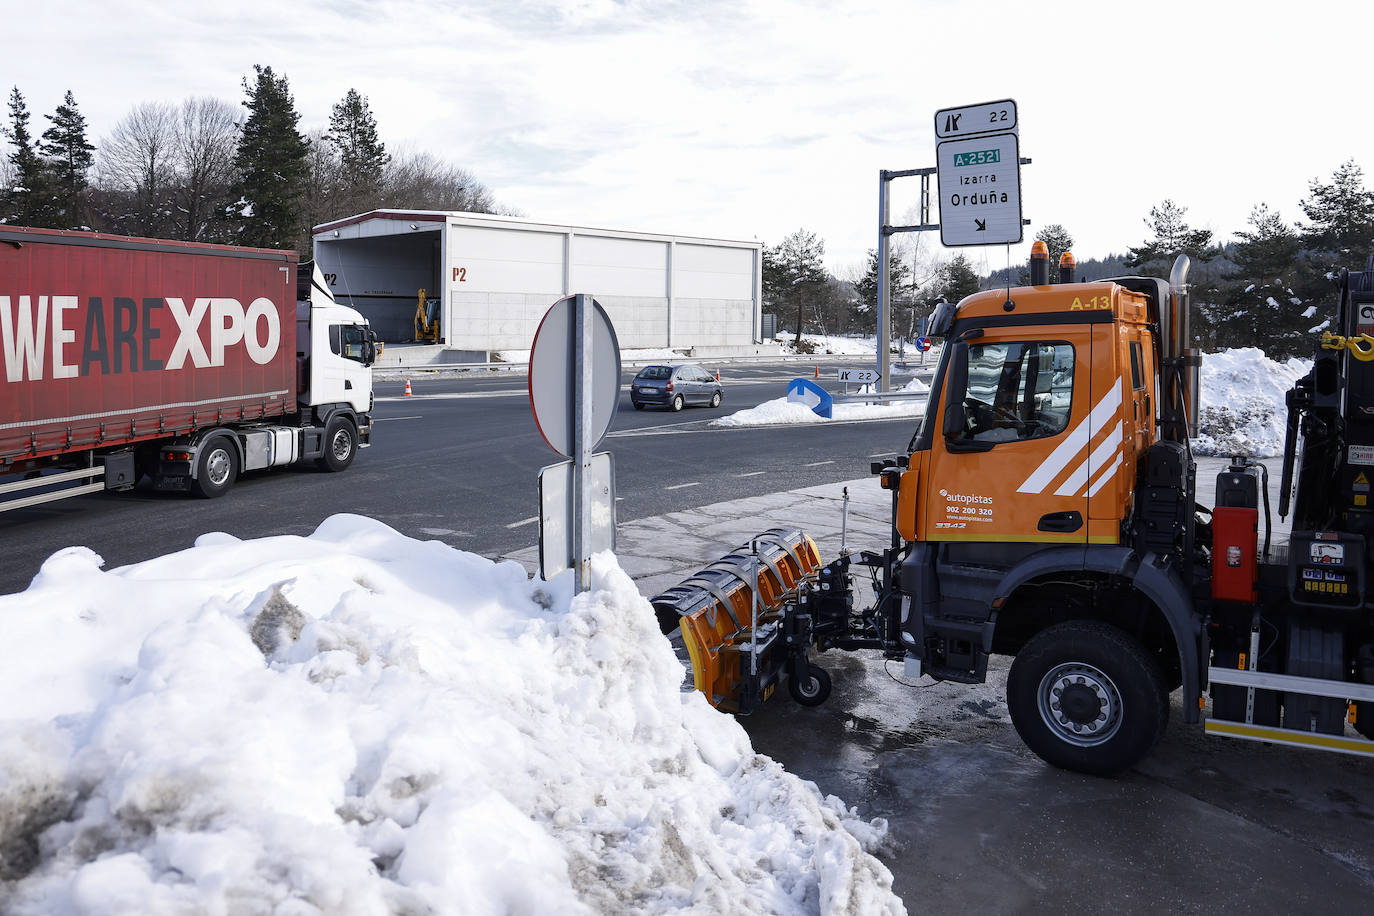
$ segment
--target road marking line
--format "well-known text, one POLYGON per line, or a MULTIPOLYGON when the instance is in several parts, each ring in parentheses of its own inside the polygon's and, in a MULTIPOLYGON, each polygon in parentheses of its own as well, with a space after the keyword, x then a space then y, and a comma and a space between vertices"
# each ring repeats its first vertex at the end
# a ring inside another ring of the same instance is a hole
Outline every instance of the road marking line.
POLYGON ((422 416, 417 415, 415 416, 389 417, 374 417, 372 422, 381 422, 395 420, 407 420, 422 419, 422 416))
POLYGON ((751 472, 740 474, 731 475, 736 478, 745 478, 762 475, 768 473, 767 471, 759 471, 755 472, 751 472))
POLYGON ((880 453, 875 453, 866 457, 873 458, 884 458, 891 457, 895 454, 893 450, 880 453))
POLYGON ((539 516, 534 516, 521 521, 505 525, 506 529, 513 529, 529 525, 539 521, 539 516))
POLYGON ((522 389, 514 390, 496 390, 485 392, 454 392, 446 393, 385 396, 375 396, 375 402, 393 402, 427 400, 478 399, 482 398, 513 397, 528 396, 527 390, 522 389))
POLYGON ((826 465, 835 463, 835 460, 827 460, 801 465, 801 467, 814 467, 826 465))
POLYGON ((691 482, 678 485, 670 486, 663 488, 667 491, 676 490, 701 485, 700 482, 691 482))

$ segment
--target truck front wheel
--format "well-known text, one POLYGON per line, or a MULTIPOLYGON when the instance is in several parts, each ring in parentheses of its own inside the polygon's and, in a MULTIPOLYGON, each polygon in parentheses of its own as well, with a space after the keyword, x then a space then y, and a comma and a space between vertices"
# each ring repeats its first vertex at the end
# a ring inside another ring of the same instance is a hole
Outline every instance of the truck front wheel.
POLYGON ((353 424, 341 416, 335 416, 328 423, 324 440, 324 454, 318 461, 319 467, 334 472, 342 471, 351 465, 357 452, 357 434, 353 424))
POLYGON ((197 466, 197 475, 191 482, 191 490, 197 496, 203 498, 216 498, 228 491, 236 480, 239 468, 238 456, 234 446, 222 435, 207 442, 200 451, 197 466))
POLYGON ((1115 627, 1096 621, 1073 621, 1050 627, 1034 637, 1015 657, 1007 681, 1008 708, 1012 722, 1025 744, 1046 762, 1061 768, 1098 776, 1110 776, 1129 768, 1145 757, 1163 734, 1168 718, 1168 696, 1161 670, 1138 640, 1115 627))

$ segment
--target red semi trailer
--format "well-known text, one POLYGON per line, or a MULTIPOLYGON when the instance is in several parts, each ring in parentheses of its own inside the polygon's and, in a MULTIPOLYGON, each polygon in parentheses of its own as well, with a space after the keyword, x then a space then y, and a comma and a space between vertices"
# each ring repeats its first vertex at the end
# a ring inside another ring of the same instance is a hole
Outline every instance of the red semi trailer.
POLYGON ((0 226, 0 511, 97 490, 129 488, 147 474, 160 489, 184 489, 204 498, 223 495, 242 471, 312 461, 334 472, 346 468, 370 437, 375 337, 360 313, 336 303, 317 274, 307 298, 298 301, 295 252, 0 226))

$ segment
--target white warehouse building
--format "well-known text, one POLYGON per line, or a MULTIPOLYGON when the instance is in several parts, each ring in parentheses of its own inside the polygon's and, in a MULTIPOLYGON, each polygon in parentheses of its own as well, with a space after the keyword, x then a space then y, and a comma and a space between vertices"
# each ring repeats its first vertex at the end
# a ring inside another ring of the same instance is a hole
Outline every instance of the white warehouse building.
POLYGON ((692 348, 694 355, 723 355, 752 349, 760 342, 762 247, 758 242, 686 237, 550 224, 512 217, 456 212, 377 210, 314 227, 314 258, 339 302, 362 311, 384 342, 412 341, 419 290, 437 301, 441 344, 468 359, 485 360, 492 351, 529 349, 541 317, 558 298, 575 293, 591 294, 609 312, 622 348, 692 348))

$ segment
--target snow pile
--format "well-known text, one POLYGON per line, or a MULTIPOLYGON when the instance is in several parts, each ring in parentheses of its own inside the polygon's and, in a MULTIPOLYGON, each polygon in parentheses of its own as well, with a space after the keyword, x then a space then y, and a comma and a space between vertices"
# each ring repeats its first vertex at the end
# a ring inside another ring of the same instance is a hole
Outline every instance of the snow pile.
MULTIPOLYGON (((887 403, 837 402, 832 406, 832 417, 828 419, 820 416, 803 403, 791 402, 784 396, 712 421, 710 425, 729 427, 783 425, 888 419, 923 416, 926 408, 926 399, 899 400, 887 403)), ((914 377, 901 391, 929 393, 929 386, 914 377)))
POLYGON ((1192 447, 1197 454, 1226 456, 1236 454, 1270 457, 1282 454, 1287 421, 1286 392, 1311 369, 1311 361, 1293 358, 1281 363, 1269 358, 1259 348, 1239 348, 1212 354, 1203 354, 1199 408, 1199 436, 1192 440, 1192 447))
POLYGON ((573 599, 567 582, 533 583, 514 563, 495 564, 436 542, 416 542, 373 520, 343 515, 327 519, 312 536, 240 541, 222 533, 203 536, 191 550, 109 572, 88 548, 69 548, 49 558, 28 590, 0 602, 0 911, 11 914, 114 913, 387 913, 902 912, 887 870, 867 852, 885 832, 753 751, 739 724, 679 688, 682 671, 645 601, 608 553, 595 558, 595 590, 573 599))
POLYGON ((877 351, 876 336, 863 337, 827 336, 823 335, 803 334, 801 350, 795 346, 796 338, 795 333, 782 333, 775 336, 775 341, 781 345, 785 354, 803 353, 809 355, 864 355, 873 356, 877 351))

